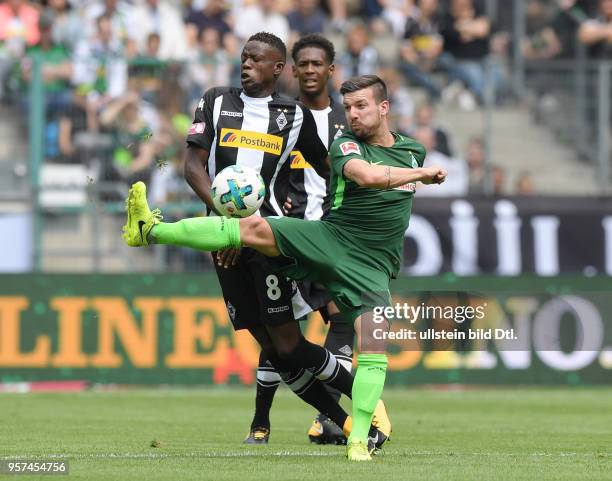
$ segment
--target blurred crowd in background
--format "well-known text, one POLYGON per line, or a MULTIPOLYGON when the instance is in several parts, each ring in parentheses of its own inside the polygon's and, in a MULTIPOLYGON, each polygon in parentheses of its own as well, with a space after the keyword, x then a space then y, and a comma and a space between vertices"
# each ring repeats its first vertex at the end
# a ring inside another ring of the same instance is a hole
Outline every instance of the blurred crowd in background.
MULTIPOLYGON (((490 70, 497 103, 514 101, 507 68, 513 49, 520 48, 528 61, 573 57, 577 43, 585 44, 590 58, 609 58, 612 53, 612 0, 530 0, 526 2, 526 36, 518 41, 512 35, 512 1, 497 2, 495 20, 487 15, 486 2, 475 0, 109 0, 5 0, 0 3, 0 101, 26 123, 29 101, 28 90, 34 55, 41 59, 45 98, 44 155, 46 162, 87 163, 95 180, 130 182, 136 179, 149 181, 155 205, 192 198, 182 178, 181 162, 185 136, 199 98, 210 86, 240 85, 240 52, 246 38, 259 31, 272 31, 290 46, 300 36, 310 33, 326 33, 336 46, 337 54, 333 88, 335 96, 342 81, 354 75, 377 73, 387 81, 393 106, 392 128, 420 140, 428 149, 430 162, 447 167, 451 174, 444 188, 429 191, 435 195, 451 196, 483 193, 485 151, 482 138, 474 137, 465 145, 454 145, 451 126, 442 127, 435 113, 438 103, 453 103, 463 110, 477 110, 483 101, 485 82, 484 58, 491 58, 490 70)), ((515 185, 507 185, 503 167, 492 167, 491 176, 494 195, 535 193, 529 173, 519 176, 515 185)), ((294 96, 296 85, 287 67, 280 82, 280 91, 294 96)))

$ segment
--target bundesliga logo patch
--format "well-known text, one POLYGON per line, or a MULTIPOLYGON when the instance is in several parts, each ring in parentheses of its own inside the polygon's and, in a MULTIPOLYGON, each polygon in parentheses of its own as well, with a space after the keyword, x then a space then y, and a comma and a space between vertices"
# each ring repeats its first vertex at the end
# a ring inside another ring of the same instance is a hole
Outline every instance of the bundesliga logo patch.
POLYGON ((352 153, 356 154, 361 155, 361 152, 359 146, 356 142, 349 141, 347 142, 343 142, 343 143, 339 145, 343 155, 348 155, 352 153))
POLYGON ((190 135, 199 134, 203 134, 205 130, 205 124, 204 122, 200 122, 198 123, 192 124, 192 125, 189 130, 188 134, 190 135))

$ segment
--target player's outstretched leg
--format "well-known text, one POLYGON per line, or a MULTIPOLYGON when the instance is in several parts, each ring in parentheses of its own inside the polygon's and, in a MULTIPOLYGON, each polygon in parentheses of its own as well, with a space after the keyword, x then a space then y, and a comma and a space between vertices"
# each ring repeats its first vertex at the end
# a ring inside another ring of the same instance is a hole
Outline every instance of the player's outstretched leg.
POLYGON ((153 211, 149 208, 146 196, 146 185, 142 182, 137 182, 130 188, 128 197, 125 204, 127 215, 127 221, 123 228, 123 237, 128 246, 136 247, 149 245, 149 241, 148 237, 152 229, 161 222, 162 217, 158 208, 153 211))
POLYGON ((127 222, 123 229, 123 236, 128 246, 135 247, 146 246, 150 244, 164 244, 192 248, 197 250, 210 252, 232 247, 246 246, 251 247, 268 256, 278 256, 279 254, 271 229, 265 220, 257 216, 253 216, 243 219, 238 219, 213 216, 184 219, 174 223, 162 223, 159 210, 150 211, 146 197, 146 185, 142 182, 137 182, 130 188, 128 198, 126 202, 127 222), (240 232, 244 228, 244 235, 240 232))

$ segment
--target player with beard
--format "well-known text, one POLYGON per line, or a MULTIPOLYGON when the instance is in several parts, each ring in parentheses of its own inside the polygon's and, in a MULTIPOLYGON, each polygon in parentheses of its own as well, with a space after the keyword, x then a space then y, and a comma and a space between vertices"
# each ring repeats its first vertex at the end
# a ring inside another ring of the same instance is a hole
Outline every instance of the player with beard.
POLYGON ((352 461, 370 461, 369 432, 375 409, 379 405, 387 370, 386 337, 389 322, 373 313, 391 305, 389 283, 399 272, 403 253, 405 232, 409 222, 416 182, 431 184, 444 182, 447 173, 439 167, 424 168, 425 148, 413 140, 389 130, 388 119, 390 105, 385 83, 373 74, 349 79, 342 84, 343 104, 351 130, 333 142, 330 151, 332 174, 330 186, 332 196, 330 213, 325 219, 314 221, 285 217, 268 217, 252 216, 241 219, 208 218, 185 219, 175 223, 162 223, 157 215, 149 210, 143 183, 133 184, 127 200, 128 219, 125 228, 125 239, 129 246, 144 246, 153 243, 177 245, 207 251, 247 246, 271 258, 289 259, 282 269, 283 273, 296 280, 308 279, 323 284, 331 293, 335 302, 346 317, 354 322, 360 352, 352 392, 353 424, 347 445, 347 458, 352 461))
MULTIPOLYGON (((343 134, 346 129, 346 120, 343 107, 330 97, 328 85, 334 70, 335 49, 330 41, 321 35, 313 34, 301 38, 294 44, 291 54, 294 62, 293 73, 298 82, 299 90, 298 100, 312 112, 320 139, 329 148, 334 140, 343 134)), ((329 177, 320 177, 300 151, 291 152, 290 201, 286 206, 289 216, 317 221, 329 211, 329 198, 327 194, 329 177)), ((351 324, 344 321, 337 307, 324 289, 312 282, 302 282, 298 286, 312 305, 321 305, 320 314, 329 327, 324 346, 336 357, 341 366, 350 372, 352 368, 352 357, 354 342, 354 330, 351 324)), ((255 410, 249 435, 245 441, 249 445, 267 443, 270 430, 270 420, 269 415, 275 393, 281 380, 279 375, 270 364, 263 350, 260 355, 257 376, 255 410)), ((319 412, 308 431, 308 436, 311 442, 318 444, 346 444, 346 437, 341 429, 324 414, 319 412)), ((340 398, 340 392, 327 384, 327 389, 337 402, 340 398)))
MULTIPOLYGON (((212 220, 226 234, 230 219, 216 215, 211 195, 211 184, 216 174, 226 167, 234 165, 253 167, 262 177, 266 187, 266 196, 259 212, 261 216, 282 216, 280 205, 288 196, 291 151, 300 151, 322 177, 328 176, 327 149, 319 139, 312 114, 297 101, 277 94, 274 89, 286 62, 286 46, 273 34, 261 32, 249 37, 241 55, 241 88, 217 87, 208 90, 199 102, 187 139, 188 147, 185 162, 185 178, 197 195, 206 203, 211 215, 183 223, 179 230, 172 228, 162 234, 165 224, 161 224, 160 238, 170 242, 180 242, 187 238, 197 238, 200 227, 212 220)), ((327 349, 309 342, 303 336, 296 320, 312 310, 293 282, 278 273, 267 257, 251 248, 230 245, 215 250, 216 270, 232 324, 236 330, 247 329, 259 343, 267 358, 290 388, 302 399, 332 419, 347 434, 351 432, 352 420, 328 392, 322 383, 328 383, 346 395, 351 396, 353 378, 327 349)), ((140 243, 147 244, 147 237, 152 226, 130 214, 130 226, 126 226, 124 236, 130 245, 135 243, 135 235, 140 236, 140 243), (136 232, 131 227, 132 221, 136 222, 136 232)), ((131 191, 146 196, 144 183, 136 183, 131 191)), ((151 213, 154 225, 160 220, 159 210, 151 213)), ((377 415, 385 425, 386 413, 381 408, 377 415)), ((139 203, 128 200, 128 208, 139 203)), ((380 433, 379 442, 386 438, 380 433)))

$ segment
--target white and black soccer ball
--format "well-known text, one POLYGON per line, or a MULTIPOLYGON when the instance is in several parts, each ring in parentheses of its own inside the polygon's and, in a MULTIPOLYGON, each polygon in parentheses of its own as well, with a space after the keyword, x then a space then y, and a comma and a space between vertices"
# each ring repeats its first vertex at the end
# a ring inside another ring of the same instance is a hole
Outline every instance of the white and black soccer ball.
POLYGON ((245 166, 232 165, 227 167, 217 174, 212 184, 211 194, 216 210, 227 217, 241 218, 249 216, 256 212, 260 207, 264 200, 266 192, 264 181, 260 174, 253 169, 245 166))

